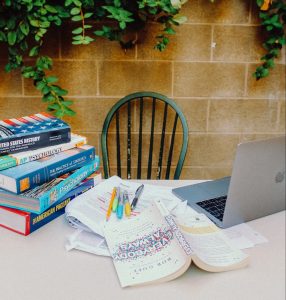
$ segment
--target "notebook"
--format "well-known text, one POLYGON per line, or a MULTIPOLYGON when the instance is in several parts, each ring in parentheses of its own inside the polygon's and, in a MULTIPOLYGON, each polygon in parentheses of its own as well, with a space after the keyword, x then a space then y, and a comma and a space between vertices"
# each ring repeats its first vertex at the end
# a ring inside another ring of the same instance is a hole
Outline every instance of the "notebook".
POLYGON ((285 209, 285 136, 259 141, 246 142, 238 145, 232 173, 231 177, 227 177, 220 179, 177 188, 171 191, 182 200, 187 200, 188 204, 195 210, 208 216, 214 223, 220 227, 225 228, 281 211, 285 209))

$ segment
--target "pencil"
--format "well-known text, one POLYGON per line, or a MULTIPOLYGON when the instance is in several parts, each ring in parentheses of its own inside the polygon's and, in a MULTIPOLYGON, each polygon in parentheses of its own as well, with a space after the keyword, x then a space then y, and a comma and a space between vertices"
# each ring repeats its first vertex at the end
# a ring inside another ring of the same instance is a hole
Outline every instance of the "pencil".
POLYGON ((108 221, 111 215, 113 203, 114 199, 116 195, 117 191, 116 187, 114 187, 112 192, 110 200, 108 209, 106 215, 106 221, 108 221))

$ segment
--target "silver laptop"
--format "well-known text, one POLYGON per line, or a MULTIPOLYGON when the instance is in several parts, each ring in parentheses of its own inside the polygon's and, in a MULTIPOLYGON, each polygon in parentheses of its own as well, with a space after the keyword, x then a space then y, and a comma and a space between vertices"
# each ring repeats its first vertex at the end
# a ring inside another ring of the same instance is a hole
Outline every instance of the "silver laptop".
POLYGON ((206 214, 214 223, 220 227, 225 228, 248 221, 281 211, 285 209, 285 136, 266 140, 242 143, 238 145, 232 173, 231 177, 222 178, 222 179, 195 184, 173 189, 173 193, 180 198, 187 201, 190 206, 197 211, 206 214))

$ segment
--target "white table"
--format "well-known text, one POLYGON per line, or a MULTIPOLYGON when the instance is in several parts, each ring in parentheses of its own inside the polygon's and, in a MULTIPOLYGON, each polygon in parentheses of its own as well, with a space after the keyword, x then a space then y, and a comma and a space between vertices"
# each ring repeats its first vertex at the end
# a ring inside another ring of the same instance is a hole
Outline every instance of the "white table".
MULTIPOLYGON (((21 236, 0 227, 0 300, 7 300, 74 300, 102 300, 107 299, 114 300, 151 300, 155 299, 194 300, 206 299, 233 300, 261 300, 266 299, 285 300, 285 211, 250 222, 249 225, 267 238, 269 242, 244 251, 250 254, 250 264, 247 268, 223 273, 208 273, 197 268, 193 265, 184 275, 171 282, 141 287, 121 288, 115 272, 111 258, 101 257, 75 250, 67 252, 64 247, 65 237, 74 231, 66 222, 64 217, 60 217, 27 237, 21 236)), ((167 181, 168 185, 177 186, 187 184, 191 181, 167 181)))

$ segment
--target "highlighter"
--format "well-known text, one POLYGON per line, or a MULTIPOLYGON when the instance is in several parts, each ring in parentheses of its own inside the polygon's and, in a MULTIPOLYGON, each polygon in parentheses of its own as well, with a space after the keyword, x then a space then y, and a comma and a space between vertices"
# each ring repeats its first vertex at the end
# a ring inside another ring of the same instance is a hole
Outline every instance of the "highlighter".
POLYGON ((131 208, 128 195, 126 191, 124 191, 123 197, 125 210, 125 214, 128 218, 131 214, 131 208))
POLYGON ((119 196, 117 208, 116 214, 118 219, 122 219, 123 215, 123 198, 121 193, 120 192, 119 196))
POLYGON ((116 189, 116 193, 113 203, 112 207, 112 211, 115 212, 117 211, 118 201, 119 203, 120 191, 120 187, 117 187, 116 189))

